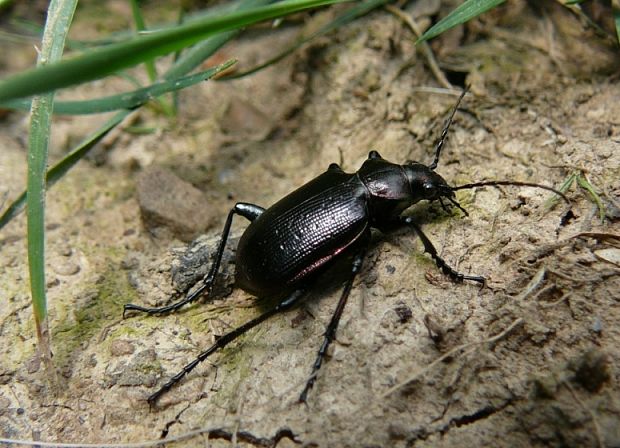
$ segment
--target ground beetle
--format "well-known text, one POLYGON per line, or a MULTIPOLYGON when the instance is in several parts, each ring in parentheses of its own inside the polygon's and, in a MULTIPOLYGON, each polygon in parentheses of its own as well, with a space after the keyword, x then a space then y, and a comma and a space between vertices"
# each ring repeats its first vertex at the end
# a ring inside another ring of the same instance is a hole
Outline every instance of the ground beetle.
POLYGON ((481 182, 452 187, 435 171, 443 145, 456 110, 467 90, 464 90, 447 120, 435 150, 435 159, 429 166, 416 162, 410 162, 400 165, 385 161, 377 151, 371 151, 367 159, 356 173, 346 173, 335 163, 330 165, 327 171, 266 209, 250 203, 237 203, 228 215, 213 263, 203 282, 196 290, 181 301, 159 308, 147 308, 132 304, 125 305, 124 311, 140 311, 152 314, 167 313, 194 301, 201 295, 211 291, 222 257, 234 215, 242 216, 251 222, 239 240, 236 253, 236 285, 255 296, 265 297, 275 295, 285 297, 274 308, 216 339, 215 343, 173 377, 147 399, 151 405, 205 359, 266 319, 295 305, 304 297, 317 275, 345 254, 353 255, 351 270, 338 304, 326 330, 309 378, 298 400, 305 402, 335 334, 355 278, 359 272, 370 241, 371 228, 384 229, 398 224, 412 227, 439 268, 454 281, 468 280, 484 284, 484 277, 461 274, 449 266, 439 255, 432 243, 410 216, 402 215, 403 211, 421 200, 438 201, 445 208, 444 199, 466 212, 455 199, 455 190, 491 185, 513 185, 530 186, 551 190, 566 199, 563 194, 549 187, 525 182, 499 181, 481 182))

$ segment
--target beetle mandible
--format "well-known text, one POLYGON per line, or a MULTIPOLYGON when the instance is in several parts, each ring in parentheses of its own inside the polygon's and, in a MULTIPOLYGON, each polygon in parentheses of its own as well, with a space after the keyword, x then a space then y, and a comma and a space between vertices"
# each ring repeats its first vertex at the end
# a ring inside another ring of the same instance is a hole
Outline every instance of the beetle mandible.
POLYGON ((484 277, 463 274, 450 267, 439 255, 433 244, 411 217, 402 214, 406 209, 422 200, 437 201, 445 208, 444 198, 467 214, 455 199, 455 190, 482 186, 513 185, 537 187, 552 191, 568 201, 562 193, 550 187, 533 183, 512 181, 487 181, 452 187, 434 171, 455 113, 468 89, 464 89, 447 120, 436 147, 434 161, 428 166, 418 162, 407 162, 401 166, 383 159, 377 151, 370 151, 368 158, 356 173, 346 173, 334 162, 325 172, 266 209, 254 204, 239 202, 229 211, 212 265, 202 284, 193 292, 178 302, 158 308, 148 308, 133 304, 125 304, 124 313, 130 310, 156 314, 174 311, 206 294, 210 293, 219 268, 234 216, 239 215, 251 221, 238 242, 235 262, 237 286, 256 296, 264 297, 276 295, 284 297, 275 307, 216 339, 215 343, 180 371, 147 399, 152 405, 186 375, 214 352, 226 346, 246 332, 274 315, 289 309, 298 303, 306 294, 316 276, 345 254, 352 255, 351 270, 335 310, 328 325, 309 378, 298 400, 305 402, 337 329, 354 281, 361 268, 370 240, 371 228, 383 229, 398 224, 413 228, 421 240, 425 250, 433 259, 439 268, 454 281, 467 280, 484 284, 484 277))

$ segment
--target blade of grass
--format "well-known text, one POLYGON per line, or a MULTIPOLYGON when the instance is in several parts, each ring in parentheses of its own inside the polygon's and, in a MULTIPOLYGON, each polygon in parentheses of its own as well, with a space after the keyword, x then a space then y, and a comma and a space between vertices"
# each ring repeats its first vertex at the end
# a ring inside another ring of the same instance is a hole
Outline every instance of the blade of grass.
POLYGON ((38 43, 41 39, 36 39, 30 36, 26 36, 4 30, 0 30, 0 42, 16 43, 17 44, 33 45, 34 42, 38 43))
POLYGON ((614 19, 616 31, 618 42, 620 45, 620 0, 612 0, 612 11, 614 19))
POLYGON ((273 57, 263 63, 242 72, 223 77, 221 80, 229 80, 236 79, 250 75, 278 62, 296 50, 309 41, 319 36, 327 33, 352 21, 359 17, 364 15, 374 9, 387 3, 390 0, 366 0, 350 8, 325 25, 315 32, 306 37, 301 37, 292 45, 273 57))
POLYGON ((604 222, 605 216, 605 207, 600 197, 592 185, 583 173, 576 176, 577 182, 579 186, 588 192, 591 198, 596 205, 599 211, 599 216, 602 222, 604 222))
POLYGON ((240 30, 235 30, 222 33, 210 38, 199 44, 189 49, 182 54, 168 71, 163 74, 162 78, 166 80, 173 80, 189 72, 201 64, 230 40, 239 34, 240 30))
MULTIPOLYGON (((179 101, 180 97, 179 92, 171 92, 171 108, 176 117, 178 113, 179 109, 179 101)), ((179 8, 179 12, 177 18, 177 25, 183 24, 185 20, 184 20, 186 12, 186 6, 183 2, 179 8)), ((173 62, 176 63, 179 59, 182 53, 182 50, 177 50, 173 55, 173 62)))
MULTIPOLYGON (((100 128, 83 141, 58 163, 49 170, 46 177, 46 187, 49 188, 57 181, 87 153, 91 149, 117 125, 131 113, 128 109, 117 113, 100 128)), ((24 191, 10 205, 0 218, 0 229, 6 225, 12 219, 23 209, 26 204, 27 193, 24 191)))
MULTIPOLYGON (((238 29, 231 31, 221 33, 206 40, 192 47, 186 51, 176 60, 174 64, 163 76, 164 79, 173 79, 188 73, 198 66, 226 43, 238 34, 242 30, 238 29)), ((273 0, 246 0, 241 2, 235 7, 239 10, 261 6, 269 3, 273 0)))
MULTIPOLYGON (((146 31, 145 23, 138 0, 130 0, 134 22, 136 29, 139 33, 146 31)), ((167 102, 163 96, 158 96, 153 98, 157 103, 159 107, 167 117, 173 117, 175 114, 174 107, 167 102)), ((144 61, 145 68, 150 82, 153 83, 158 77, 154 58, 144 61)))
MULTIPOLYGON (((215 75, 227 69, 236 63, 234 59, 214 68, 189 76, 174 80, 165 81, 161 81, 147 87, 124 93, 91 100, 79 101, 58 101, 54 103, 54 114, 79 115, 109 112, 124 109, 132 109, 142 105, 151 100, 161 95, 171 92, 179 90, 209 79, 215 75)), ((30 108, 31 101, 27 100, 16 100, 0 104, 0 107, 26 110, 30 108)))
MULTIPOLYGON (((49 170, 46 177, 46 187, 50 187, 59 180, 102 139, 116 126, 124 120, 133 110, 121 110, 111 118, 100 128, 85 139, 75 148, 49 170)), ((12 202, 4 213, 0 217, 0 229, 2 228, 21 211, 26 203, 27 193, 23 192, 12 202)), ((210 70, 210 78, 229 67, 230 63, 226 63, 210 70)))
MULTIPOLYGON (((31 111, 29 140, 27 201, 28 209, 27 223, 28 257, 32 301, 40 354, 46 367, 48 376, 55 384, 55 378, 51 354, 51 340, 49 330, 45 284, 45 237, 44 228, 46 175, 49 139, 53 106, 53 92, 33 99, 31 111)), ((37 66, 43 67, 60 59, 64 48, 65 40, 78 0, 52 0, 49 7, 37 66)))
MULTIPOLYGON (((577 175, 576 173, 572 173, 565 179, 561 186, 556 189, 562 193, 566 193, 574 183, 577 175)), ((545 202, 545 208, 550 211, 560 200, 558 196, 554 195, 545 202)))
MULTIPOLYGON (((196 45, 183 54, 162 77, 169 80, 184 75, 210 57, 230 39, 237 35, 239 30, 222 33, 206 40, 196 45)), ((132 111, 122 110, 100 128, 95 131, 65 157, 48 171, 47 179, 48 187, 52 185, 82 158, 108 133, 125 119, 132 111)), ((23 208, 26 200, 26 192, 24 191, 11 203, 6 211, 0 217, 0 229, 13 219, 23 208)), ((238 4, 239 9, 250 8, 270 0, 244 0, 238 4)))
POLYGON ((465 0, 462 4, 424 33, 415 43, 419 43, 430 39, 437 36, 453 27, 466 22, 503 3, 506 0, 465 0))
MULTIPOLYGON (((87 40, 71 39, 66 39, 66 48, 74 50, 84 50, 95 47, 107 45, 124 41, 135 36, 135 32, 130 29, 123 29, 109 34, 104 37, 87 40)), ((236 10, 240 4, 247 3, 247 0, 233 0, 221 5, 210 6, 208 9, 198 11, 185 15, 184 23, 200 20, 205 17, 210 17, 224 13, 226 11, 236 10)), ((35 39, 38 43, 42 34, 42 28, 39 24, 22 19, 16 18, 10 18, 9 24, 24 34, 26 38, 35 39)), ((151 30, 156 30, 179 25, 178 20, 173 23, 162 23, 157 25, 151 26, 151 30)), ((262 3, 272 3, 276 0, 270 0, 262 3)))
MULTIPOLYGON (((132 112, 128 110, 122 110, 100 128, 95 131, 74 149, 64 158, 50 169, 47 176, 48 187, 52 185, 58 180, 83 157, 108 133, 132 112)), ((217 51, 230 39, 237 35, 239 31, 235 30, 217 35, 196 45, 183 54, 163 76, 164 79, 170 80, 183 75, 199 65, 217 51)), ((9 222, 24 208, 27 195, 24 190, 9 206, 0 218, 0 230, 9 222)), ((269 0, 246 0, 240 4, 239 9, 248 8, 264 3, 269 0)))
MULTIPOLYGON (((137 0, 130 0, 132 10, 132 14, 134 21, 135 26, 138 33, 146 31, 145 23, 140 7, 137 0)), ((145 65, 147 73, 151 82, 155 81, 157 78, 157 74, 154 59, 149 59, 145 61, 145 65)))
MULTIPOLYGON (((425 57, 429 68, 440 85, 447 89, 453 89, 453 87, 441 69, 428 42, 420 42, 420 50, 425 57)), ((419 38, 422 34, 421 28, 419 26, 412 15, 407 13, 393 5, 386 5, 385 9, 399 18, 408 26, 416 38, 419 38)))
MULTIPOLYGON (((571 1, 557 0, 560 4, 570 11, 580 20, 584 26, 591 29, 599 37, 611 43, 616 44, 616 36, 609 32, 596 20, 585 12, 580 3, 585 3, 585 1, 571 1)), ((614 2, 618 0, 612 0, 611 4, 612 8, 612 13, 613 15, 614 2)))
POLYGON ((235 11, 216 17, 208 17, 199 21, 185 24, 171 29, 162 30, 130 39, 125 42, 95 49, 87 53, 49 65, 39 67, 11 76, 0 83, 0 102, 41 93, 100 78, 119 70, 138 64, 154 57, 170 53, 196 43, 219 32, 232 30, 265 20, 275 18, 314 7, 341 2, 345 0, 289 0, 270 5, 239 11, 235 11))

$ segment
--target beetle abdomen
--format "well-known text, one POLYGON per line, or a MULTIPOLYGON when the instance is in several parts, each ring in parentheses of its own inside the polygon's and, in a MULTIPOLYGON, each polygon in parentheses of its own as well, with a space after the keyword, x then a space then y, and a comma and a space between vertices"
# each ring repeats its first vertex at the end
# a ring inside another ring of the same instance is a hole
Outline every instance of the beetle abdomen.
POLYGON ((290 194, 269 208, 247 228, 240 240, 237 248, 236 283, 243 289, 255 295, 268 295, 282 293, 307 279, 357 240, 367 230, 368 220, 365 196, 367 191, 356 176, 340 172, 329 171, 290 194))

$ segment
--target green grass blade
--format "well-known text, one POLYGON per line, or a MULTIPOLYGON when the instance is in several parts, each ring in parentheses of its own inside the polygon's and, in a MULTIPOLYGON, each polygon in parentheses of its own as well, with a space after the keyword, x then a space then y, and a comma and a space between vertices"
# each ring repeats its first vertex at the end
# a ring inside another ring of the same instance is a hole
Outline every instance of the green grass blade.
MULTIPOLYGON (((53 376, 53 367, 51 357, 51 344, 47 316, 47 306, 45 286, 45 206, 46 173, 48 154, 48 147, 53 107, 53 92, 33 99, 31 110, 28 157, 27 204, 28 208, 27 223, 28 257, 32 302, 40 352, 49 374, 53 376)), ((37 66, 43 67, 60 59, 64 48, 65 40, 78 0, 52 0, 48 8, 48 14, 37 66)))
POLYGON ((584 174, 578 174, 577 177, 577 182, 581 188, 585 189, 589 194, 593 201, 596 205, 599 211, 599 216, 602 222, 604 222, 605 216, 605 207, 600 197, 592 185, 585 176, 584 174))
MULTIPOLYGON (((124 93, 91 100, 79 101, 58 101, 54 103, 54 114, 77 115, 100 113, 108 112, 123 109, 132 109, 142 105, 151 100, 161 95, 182 89, 206 80, 227 69, 236 63, 237 61, 231 60, 214 68, 189 76, 178 79, 166 81, 161 81, 147 87, 124 93)), ((15 100, 1 104, 0 106, 6 108, 28 110, 32 101, 26 100, 15 100)))
MULTIPOLYGON (((81 50, 108 45, 121 42, 131 38, 135 37, 135 31, 128 29, 118 30, 100 38, 86 40, 74 39, 67 39, 66 44, 66 48, 77 50, 81 50)), ((236 0, 232 1, 228 1, 224 4, 211 6, 207 9, 198 11, 184 15, 183 23, 195 22, 206 17, 211 17, 222 14, 227 11, 232 11, 238 9, 240 4, 248 3, 248 0, 236 0)), ((10 20, 11 25, 19 25, 18 29, 24 29, 25 34, 39 36, 43 30, 36 24, 17 19, 10 20)), ((179 21, 156 24, 150 27, 151 30, 159 30, 179 25, 179 21)), ((263 0, 262 4, 273 3, 275 0, 263 0)))
POLYGON ((221 80, 228 80, 237 79, 252 74, 278 62, 290 54, 309 41, 319 36, 327 33, 350 22, 374 9, 387 3, 390 0, 366 0, 352 7, 318 30, 307 37, 303 37, 292 45, 273 57, 263 63, 242 72, 227 76, 221 80))
POLYGON ((425 41, 437 36, 449 29, 453 27, 466 22, 497 6, 506 0, 466 0, 458 7, 451 12, 451 13, 425 32, 416 42, 417 43, 425 41))
POLYGON ((616 0, 612 0, 612 9, 615 25, 618 42, 619 44, 620 42, 620 1, 616 0))
POLYGON ((30 36, 26 36, 4 30, 0 30, 0 43, 5 43, 3 42, 10 43, 21 44, 32 45, 36 42, 40 41, 40 39, 35 39, 30 36))
MULTIPOLYGON (((138 33, 143 32, 146 30, 145 22, 140 7, 137 0, 130 0, 132 10, 132 14, 134 21, 135 26, 138 33)), ((151 82, 155 81, 157 78, 157 74, 153 58, 145 61, 145 65, 147 73, 151 82)))
MULTIPOLYGON (((188 73, 192 70, 197 67, 205 60, 213 54, 226 43, 240 32, 240 30, 235 30, 218 34, 185 51, 177 60, 174 64, 162 77, 166 79, 173 79, 188 73)), ((238 3, 235 10, 243 10, 264 5, 272 0, 245 0, 238 3)))
POLYGON ((100 78, 119 70, 138 64, 155 57, 173 52, 198 42, 219 32, 232 30, 265 20, 279 17, 310 8, 340 2, 344 0, 289 0, 270 5, 239 11, 235 11, 216 17, 208 17, 202 20, 136 37, 125 42, 95 49, 87 53, 57 63, 35 68, 12 76, 0 82, 0 102, 25 97, 100 78))
MULTIPOLYGON (((58 180, 73 166, 82 158, 112 129, 126 118, 130 111, 124 110, 115 115, 111 120, 94 132, 64 158, 50 169, 47 176, 48 188, 58 180)), ((237 35, 238 31, 232 31, 215 36, 196 45, 186 52, 169 70, 163 77, 169 79, 182 76, 200 64, 214 53, 231 38, 237 35)), ((0 216, 0 230, 24 208, 26 198, 26 192, 22 192, 9 206, 5 212, 0 216)), ((252 7, 267 0, 246 0, 239 3, 241 8, 252 7)))
MULTIPOLYGON (((47 174, 46 184, 48 188, 56 182, 80 160, 104 137, 116 126, 124 120, 133 110, 122 110, 115 115, 100 128, 84 140, 75 148, 49 170, 47 174)), ((4 213, 0 217, 0 230, 17 215, 25 207, 27 195, 26 192, 22 192, 17 199, 12 202, 4 213)), ((207 71, 210 74, 209 79, 227 68, 233 63, 230 61, 219 66, 207 71)), ((145 98, 145 101, 149 100, 145 98)))
MULTIPOLYGON (((573 184, 577 176, 577 173, 572 173, 565 179, 561 186, 556 189, 562 193, 566 193, 573 184)), ((546 201, 544 205, 547 210, 551 209, 558 203, 560 199, 557 195, 554 195, 546 201)))
POLYGON ((185 51, 168 71, 164 73, 162 77, 167 80, 171 80, 177 78, 182 75, 189 72, 200 65, 208 58, 234 37, 238 35, 240 31, 236 30, 218 34, 185 51))
MULTIPOLYGON (((58 180, 72 167, 96 144, 127 116, 132 112, 128 110, 124 110, 117 113, 100 128, 83 141, 58 163, 48 171, 46 178, 46 185, 48 189, 58 180)), ((22 210, 26 204, 27 193, 24 191, 12 202, 4 213, 0 217, 0 230, 22 210)))

